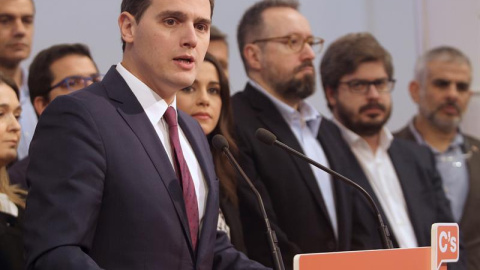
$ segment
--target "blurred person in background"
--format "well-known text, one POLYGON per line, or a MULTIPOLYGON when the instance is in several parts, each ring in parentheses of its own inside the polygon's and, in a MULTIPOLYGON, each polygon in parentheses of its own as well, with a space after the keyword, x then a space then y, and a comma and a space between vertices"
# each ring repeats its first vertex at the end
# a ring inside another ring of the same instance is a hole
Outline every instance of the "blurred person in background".
POLYGON ((229 50, 228 45, 227 38, 226 34, 220 31, 216 26, 212 26, 210 36, 210 43, 207 52, 213 55, 217 59, 225 73, 228 78, 229 75, 229 50))
POLYGON ((35 8, 32 0, 0 0, 0 70, 7 76, 13 79, 20 91, 20 101, 22 108, 22 116, 19 120, 22 127, 20 141, 18 147, 18 160, 27 156, 29 147, 37 122, 37 118, 30 100, 30 95, 27 83, 28 73, 20 66, 22 61, 28 58, 31 52, 34 29, 34 24, 35 8))
POLYGON ((27 192, 17 186, 10 184, 6 168, 8 164, 17 158, 17 147, 19 142, 21 129, 18 120, 22 111, 19 101, 19 95, 18 88, 14 81, 0 72, 0 269, 17 270, 24 269, 24 261, 21 223, 25 205, 24 199, 27 192))
MULTIPOLYGON (((81 89, 93 83, 101 80, 102 78, 87 46, 83 44, 57 44, 41 51, 36 55, 31 64, 29 70, 28 84, 30 91, 30 99, 29 103, 33 104, 36 113, 39 117, 51 101, 59 96, 68 94, 81 89)), ((27 189, 26 176, 26 172, 30 157, 26 156, 11 166, 8 170, 9 175, 12 183, 20 185, 23 188, 27 189)))
POLYGON ((480 269, 480 216, 476 213, 480 202, 480 147, 480 140, 462 132, 459 125, 466 110, 471 96, 472 68, 469 58, 462 52, 456 48, 447 46, 441 46, 427 51, 418 59, 415 68, 414 80, 410 82, 409 89, 412 99, 418 106, 418 113, 407 126, 393 135, 397 137, 407 139, 428 147, 435 155, 437 168, 442 176, 443 188, 450 203, 455 220, 459 225, 464 237, 464 242, 468 257, 467 256, 468 269, 480 269))

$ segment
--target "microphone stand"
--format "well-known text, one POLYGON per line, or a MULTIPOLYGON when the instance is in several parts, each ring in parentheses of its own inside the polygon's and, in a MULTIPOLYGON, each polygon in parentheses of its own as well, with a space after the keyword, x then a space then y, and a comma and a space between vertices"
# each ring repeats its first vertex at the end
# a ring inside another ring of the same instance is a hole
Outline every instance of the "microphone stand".
POLYGON ((277 140, 275 135, 269 131, 265 129, 259 128, 256 133, 258 139, 264 143, 268 145, 276 145, 290 153, 298 157, 320 169, 334 176, 338 179, 352 186, 361 191, 361 192, 367 199, 367 200, 374 210, 377 216, 377 220, 379 224, 379 232, 381 236, 383 245, 385 249, 393 249, 393 246, 388 228, 384 223, 383 219, 378 208, 373 199, 368 193, 368 192, 359 185, 353 181, 338 173, 328 168, 309 158, 305 155, 292 148, 285 144, 277 140))
POLYGON ((267 230, 268 242, 272 253, 274 265, 276 270, 285 270, 282 257, 277 238, 275 232, 271 227, 261 196, 249 178, 245 173, 231 153, 228 146, 228 142, 226 140, 221 134, 216 134, 212 140, 214 141, 213 145, 219 150, 221 150, 226 156, 230 163, 248 184, 256 196, 258 202, 262 213, 267 230))

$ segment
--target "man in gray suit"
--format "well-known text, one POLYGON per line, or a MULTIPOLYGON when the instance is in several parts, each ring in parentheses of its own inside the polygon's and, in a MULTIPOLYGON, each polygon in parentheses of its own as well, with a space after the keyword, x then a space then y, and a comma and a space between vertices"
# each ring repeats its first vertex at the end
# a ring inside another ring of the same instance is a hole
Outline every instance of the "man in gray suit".
POLYGON ((480 167, 473 164, 480 164, 480 141, 472 137, 462 133, 459 127, 463 113, 465 112, 472 93, 470 86, 472 78, 472 68, 469 60, 459 49, 444 46, 435 48, 428 51, 417 60, 414 80, 410 83, 409 88, 412 99, 418 104, 418 113, 407 126, 394 135, 398 137, 408 139, 429 147, 436 157, 437 167, 442 177, 444 189, 447 197, 450 201, 455 221, 459 223, 465 239, 465 246, 468 254, 468 269, 480 269, 480 217, 477 213, 477 208, 480 204, 480 167))

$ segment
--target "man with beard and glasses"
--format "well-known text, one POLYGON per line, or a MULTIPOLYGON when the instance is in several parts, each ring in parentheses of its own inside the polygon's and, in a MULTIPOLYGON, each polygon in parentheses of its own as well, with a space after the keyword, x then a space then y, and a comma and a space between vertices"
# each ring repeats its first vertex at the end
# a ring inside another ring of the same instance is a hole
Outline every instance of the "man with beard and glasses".
POLYGON ((455 221, 459 223, 464 235, 466 248, 468 256, 468 269, 480 269, 480 217, 477 213, 477 208, 480 204, 480 167, 474 164, 480 164, 479 140, 462 133, 459 126, 463 114, 466 110, 472 93, 470 86, 472 79, 472 68, 469 58, 457 49, 452 47, 438 47, 428 51, 417 60, 414 79, 410 84, 409 90, 412 98, 418 105, 418 113, 407 126, 398 132, 395 136, 411 140, 429 147, 436 157, 437 167, 442 177, 444 190, 450 202, 455 221))
MULTIPOLYGON (((321 149, 330 142, 320 140, 318 131, 321 123, 321 115, 310 105, 304 99, 313 94, 315 89, 315 73, 313 63, 316 54, 322 47, 324 40, 313 36, 308 21, 298 10, 298 4, 291 1, 267 1, 257 2, 245 12, 238 27, 237 38, 245 69, 249 79, 244 90, 233 96, 234 118, 237 130, 236 134, 240 151, 240 163, 262 196, 272 227, 276 232, 286 269, 293 269, 293 256, 300 253, 327 252, 352 249, 352 232, 361 226, 352 229, 353 198, 351 189, 343 183, 332 180, 329 175, 301 160, 291 156, 282 150, 267 146, 255 138, 255 133, 258 128, 265 128, 274 133, 278 139, 326 166, 334 152, 328 152, 321 149)), ((256 198, 243 179, 238 180, 239 207, 249 257, 266 265, 272 265, 271 253, 268 245, 265 225, 256 198)))
MULTIPOLYGON (((448 201, 442 189, 441 179, 435 167, 434 157, 428 149, 402 139, 395 139, 385 125, 390 116, 392 108, 391 92, 394 86, 392 57, 389 52, 385 50, 370 33, 352 33, 344 36, 333 42, 326 51, 320 66, 320 73, 328 106, 334 116, 332 121, 324 120, 320 133, 327 134, 336 139, 335 145, 337 161, 345 164, 340 172, 358 183, 374 198, 392 234, 392 240, 395 247, 406 248, 430 246, 431 224, 441 222, 454 222, 448 201)), ((365 214, 365 221, 371 220, 371 228, 376 230, 374 212, 365 214)), ((459 263, 456 267, 464 267, 459 263)))

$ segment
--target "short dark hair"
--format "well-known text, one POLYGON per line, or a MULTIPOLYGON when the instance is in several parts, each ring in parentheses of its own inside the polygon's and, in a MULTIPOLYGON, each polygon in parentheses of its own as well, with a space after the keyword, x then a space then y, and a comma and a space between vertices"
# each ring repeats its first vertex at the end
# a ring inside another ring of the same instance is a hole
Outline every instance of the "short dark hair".
POLYGON ((79 55, 88 57, 95 63, 92 58, 89 48, 83 44, 78 43, 76 44, 60 44, 52 46, 39 52, 33 60, 29 68, 28 84, 31 102, 33 103, 35 98, 39 96, 47 98, 49 93, 53 89, 50 89, 52 83, 54 79, 54 76, 51 71, 50 66, 56 61, 68 55, 79 55))
POLYGON ((297 1, 291 0, 265 0, 256 3, 247 9, 243 15, 238 26, 237 31, 237 38, 238 46, 245 70, 247 71, 248 67, 245 58, 243 54, 243 49, 247 43, 251 42, 255 39, 260 38, 264 31, 265 27, 262 15, 265 10, 272 8, 280 7, 284 7, 291 8, 297 10, 299 5, 297 1))
MULTIPOLYGON (((137 23, 139 23, 141 18, 143 15, 145 11, 151 4, 151 0, 122 0, 121 7, 121 12, 127 12, 134 16, 135 19, 137 23)), ((211 16, 213 16, 214 2, 216 0, 209 0, 211 8, 211 16)), ((126 50, 125 49, 126 43, 125 43, 122 38, 122 51, 126 50)))
POLYGON ((16 95, 19 100, 19 89, 17 85, 12 78, 11 78, 7 76, 2 72, 0 70, 0 84, 4 83, 5 84, 11 88, 12 88, 16 95))
MULTIPOLYGON (((359 33, 351 33, 341 37, 332 43, 325 52, 320 64, 320 75, 325 95, 328 87, 335 91, 337 90, 341 78, 345 75, 354 73, 359 66, 363 63, 381 61, 384 65, 387 74, 389 79, 392 79, 394 70, 390 53, 378 42, 372 34, 365 32, 359 33)), ((330 111, 332 108, 330 104, 328 104, 330 111)))
POLYGON ((227 35, 224 33, 217 27, 213 25, 212 24, 210 31, 210 41, 227 41, 227 35))

